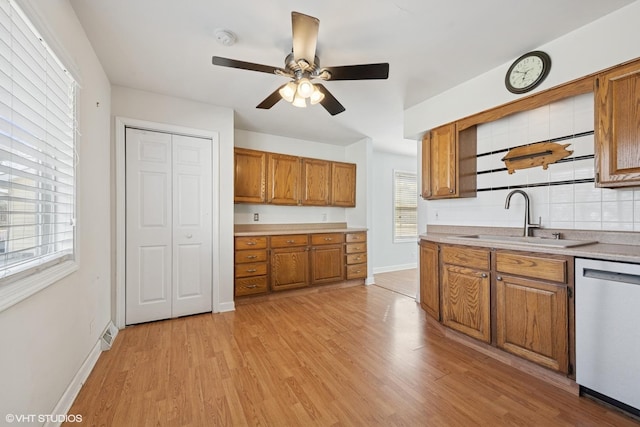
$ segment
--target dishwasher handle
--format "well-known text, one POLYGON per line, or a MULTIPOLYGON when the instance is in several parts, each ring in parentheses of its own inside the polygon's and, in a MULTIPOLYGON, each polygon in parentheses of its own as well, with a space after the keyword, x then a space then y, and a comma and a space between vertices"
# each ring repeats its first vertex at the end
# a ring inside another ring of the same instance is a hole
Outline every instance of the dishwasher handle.
POLYGON ((583 277, 590 278, 599 279, 608 281, 626 283, 640 286, 640 275, 625 273, 614 272, 588 268, 583 268, 583 277))

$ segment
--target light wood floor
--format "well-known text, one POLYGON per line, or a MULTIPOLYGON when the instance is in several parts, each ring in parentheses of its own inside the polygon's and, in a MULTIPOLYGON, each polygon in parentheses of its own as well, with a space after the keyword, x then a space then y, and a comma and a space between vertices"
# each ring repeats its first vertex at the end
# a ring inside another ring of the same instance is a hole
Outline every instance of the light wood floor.
POLYGON ((410 297, 415 298, 417 294, 418 284, 418 277, 417 268, 409 269, 384 273, 374 274, 375 285, 391 290, 410 297))
POLYGON ((639 424, 590 400, 572 395, 444 337, 412 299, 376 286, 355 286, 239 305, 235 312, 200 315, 130 327, 120 332, 111 350, 103 353, 69 413, 83 415, 83 426, 243 426, 247 425, 280 426, 499 426, 630 426, 639 424))

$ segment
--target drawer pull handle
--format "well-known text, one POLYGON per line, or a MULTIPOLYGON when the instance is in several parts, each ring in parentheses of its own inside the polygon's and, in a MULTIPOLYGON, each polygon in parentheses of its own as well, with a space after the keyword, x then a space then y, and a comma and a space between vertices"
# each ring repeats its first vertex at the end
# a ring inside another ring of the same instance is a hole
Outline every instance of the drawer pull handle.
POLYGON ((356 270, 355 273, 361 273, 361 270, 356 270))
POLYGON ((248 241, 250 242, 246 242, 246 245, 252 246, 256 245, 256 242, 254 241, 248 241))
POLYGON ((359 260, 362 258, 359 256, 355 258, 355 260, 359 260))
POLYGON ((327 241, 332 241, 333 239, 329 237, 325 237, 324 240, 327 241))
POLYGON ((361 249, 362 248, 358 247, 353 248, 358 251, 361 250, 361 249))
POLYGON ((247 269, 246 272, 252 273, 257 271, 257 269, 247 269))
POLYGON ((288 240, 285 242, 291 244, 295 243, 295 240, 288 240))
POLYGON ((245 257, 248 259, 255 259, 258 257, 255 255, 249 255, 245 257))
POLYGON ((258 287, 259 286, 254 284, 252 285, 246 285, 245 288, 250 289, 254 289, 258 287))

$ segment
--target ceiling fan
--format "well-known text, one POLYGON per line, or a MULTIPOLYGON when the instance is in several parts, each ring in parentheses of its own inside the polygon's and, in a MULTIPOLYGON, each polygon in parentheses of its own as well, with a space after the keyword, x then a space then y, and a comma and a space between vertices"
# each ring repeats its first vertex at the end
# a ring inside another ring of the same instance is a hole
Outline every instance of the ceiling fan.
POLYGON ((316 48, 319 25, 319 19, 297 12, 292 12, 292 52, 286 57, 284 68, 276 67, 214 56, 211 62, 215 65, 274 74, 290 78, 292 80, 277 89, 259 104, 256 108, 270 109, 282 98, 298 107, 306 107, 308 99, 310 104, 321 104, 332 116, 345 111, 344 106, 320 83, 311 83, 316 78, 324 81, 351 80, 388 79, 389 63, 381 63, 328 67, 322 68, 316 53, 316 48))

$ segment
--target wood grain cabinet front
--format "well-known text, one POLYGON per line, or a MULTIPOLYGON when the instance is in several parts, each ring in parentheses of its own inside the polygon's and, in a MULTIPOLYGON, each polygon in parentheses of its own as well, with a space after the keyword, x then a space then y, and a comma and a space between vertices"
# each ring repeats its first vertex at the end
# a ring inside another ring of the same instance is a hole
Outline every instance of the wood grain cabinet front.
POLYGON ((235 296, 239 296, 250 295, 268 292, 268 238, 265 236, 251 236, 247 237, 235 237, 235 251, 234 255, 235 263, 235 296))
POLYGON ((321 206, 329 205, 330 192, 331 162, 325 160, 302 158, 302 180, 303 186, 301 202, 302 205, 321 206))
POLYGON ((353 232, 346 234, 345 239, 346 243, 345 248, 345 258, 346 271, 345 275, 347 279, 355 279, 366 278, 368 273, 367 266, 367 232, 353 232))
POLYGON ((266 153, 261 151, 238 148, 234 148, 234 203, 266 203, 266 153))
POLYGON ((440 320, 440 293, 438 245, 434 243, 425 241, 420 241, 420 297, 422 308, 431 316, 437 320, 440 320))
POLYGON ((566 257, 552 257, 535 254, 525 254, 510 252, 496 251, 496 320, 497 346, 504 350, 551 369, 564 373, 569 373, 570 345, 569 296, 569 271, 571 259, 566 257))
POLYGON ((356 207, 356 164, 351 163, 331 162, 331 186, 330 203, 333 206, 348 207, 356 207))

